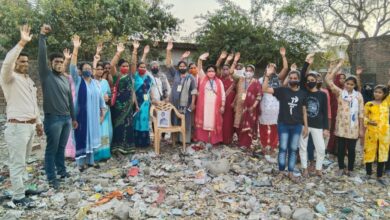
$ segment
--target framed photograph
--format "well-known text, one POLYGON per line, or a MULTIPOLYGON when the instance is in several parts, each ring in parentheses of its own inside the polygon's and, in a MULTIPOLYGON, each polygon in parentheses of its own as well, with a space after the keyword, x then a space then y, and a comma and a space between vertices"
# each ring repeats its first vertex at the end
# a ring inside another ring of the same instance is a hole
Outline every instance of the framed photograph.
POLYGON ((170 127, 171 123, 170 117, 171 117, 170 111, 157 111, 157 126, 160 127, 165 128, 163 127, 167 128, 165 127, 170 127))

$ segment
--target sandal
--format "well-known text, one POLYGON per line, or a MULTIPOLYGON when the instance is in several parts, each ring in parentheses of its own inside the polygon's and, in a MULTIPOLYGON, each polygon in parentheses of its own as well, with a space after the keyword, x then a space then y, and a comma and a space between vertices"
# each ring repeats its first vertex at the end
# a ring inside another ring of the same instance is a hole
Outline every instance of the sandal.
POLYGON ((309 173, 308 169, 304 169, 302 173, 302 177, 307 178, 309 177, 309 173))
POLYGON ((296 184, 300 183, 299 178, 297 177, 295 177, 292 173, 288 175, 288 177, 292 182, 296 184))

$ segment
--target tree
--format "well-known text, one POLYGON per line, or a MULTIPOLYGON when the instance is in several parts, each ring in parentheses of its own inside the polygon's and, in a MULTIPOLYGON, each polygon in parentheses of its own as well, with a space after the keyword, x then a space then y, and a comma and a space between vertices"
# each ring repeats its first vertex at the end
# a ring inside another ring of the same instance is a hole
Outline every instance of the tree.
POLYGON ((289 19, 302 20, 302 16, 306 18, 305 20, 312 20, 319 23, 323 33, 327 36, 345 40, 350 47, 353 41, 360 38, 376 37, 390 34, 390 2, 387 0, 325 0, 323 1, 307 0, 300 1, 296 0, 289 0, 285 6, 280 9, 279 13, 284 15, 284 19, 289 19))
POLYGON ((279 53, 279 48, 283 46, 288 50, 287 56, 290 63, 295 62, 302 63, 310 47, 315 44, 315 37, 307 33, 292 28, 284 30, 278 33, 271 29, 265 27, 260 24, 256 25, 246 11, 240 8, 229 1, 222 2, 222 8, 211 15, 200 17, 203 18, 203 25, 197 32, 196 40, 199 45, 199 51, 202 52, 206 51, 210 53, 210 57, 209 62, 214 63, 219 55, 220 52, 224 50, 231 52, 241 52, 241 62, 253 64, 258 67, 263 68, 270 62, 276 63, 281 67, 282 63, 279 53))
MULTIPOLYGON (((0 42, 4 43, 4 48, 9 49, 15 43, 18 38, 16 29, 20 24, 27 23, 32 25, 37 34, 40 25, 44 22, 50 24, 53 28, 53 32, 47 40, 51 51, 61 51, 66 47, 71 47, 70 38, 73 34, 77 34, 81 37, 83 44, 79 55, 80 59, 92 59, 95 52, 95 48, 98 42, 103 42, 106 47, 113 49, 118 41, 142 40, 147 43, 151 43, 156 40, 161 40, 168 34, 172 34, 176 32, 180 21, 167 11, 171 5, 166 5, 160 0, 149 1, 137 0, 96 0, 92 1, 88 0, 37 0, 33 1, 21 0, 14 1, 6 0, 5 4, 0 4, 0 33, 7 33, 0 36, 0 42)), ((32 54, 36 54, 36 41, 31 48, 27 48, 32 54)), ((130 42, 126 46, 131 47, 130 42)), ((3 54, 7 50, 2 49, 3 54)), ((104 57, 109 60, 112 57, 104 57)))

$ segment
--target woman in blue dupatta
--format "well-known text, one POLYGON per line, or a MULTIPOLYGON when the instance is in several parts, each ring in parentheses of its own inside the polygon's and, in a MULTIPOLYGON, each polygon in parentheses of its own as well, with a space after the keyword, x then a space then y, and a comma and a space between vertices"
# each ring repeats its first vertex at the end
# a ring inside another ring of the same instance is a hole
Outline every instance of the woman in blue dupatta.
POLYGON ((94 78, 100 83, 101 95, 106 103, 106 107, 104 111, 103 121, 100 122, 100 124, 101 146, 95 151, 94 156, 95 161, 103 161, 108 159, 111 157, 110 146, 112 139, 112 126, 110 109, 108 103, 111 96, 111 90, 109 84, 107 80, 102 78, 103 74, 103 70, 104 68, 103 64, 97 64, 100 59, 99 54, 95 55, 93 64, 94 70, 94 78))
POLYGON ((150 145, 149 124, 149 111, 152 99, 151 94, 151 89, 153 82, 151 77, 147 74, 146 64, 142 62, 136 67, 138 67, 134 77, 135 81, 134 85, 135 87, 135 91, 138 107, 139 105, 139 112, 137 112, 134 118, 134 129, 135 147, 147 147, 150 145))
POLYGON ((79 36, 75 35, 72 40, 74 45, 73 53, 70 68, 70 72, 74 81, 76 94, 75 107, 76 116, 78 124, 79 125, 75 131, 76 153, 76 163, 82 173, 87 166, 92 166, 99 168, 98 164, 95 164, 94 155, 95 150, 100 147, 101 141, 100 130, 95 128, 100 127, 100 122, 103 118, 103 112, 106 106, 101 95, 99 81, 92 79, 92 68, 90 64, 86 63, 82 64, 80 68, 82 72, 82 76, 78 76, 77 65, 77 60, 78 50, 81 44, 79 36))
POLYGON ((113 132, 113 136, 111 144, 111 152, 114 153, 118 152, 123 154, 127 154, 135 152, 134 143, 133 116, 134 112, 137 110, 133 82, 133 78, 129 70, 129 62, 119 58, 125 49, 125 47, 122 42, 117 45, 117 52, 112 59, 111 64, 110 74, 113 75, 113 85, 111 101, 111 109, 113 132), (120 74, 118 74, 116 70, 118 64, 120 74))

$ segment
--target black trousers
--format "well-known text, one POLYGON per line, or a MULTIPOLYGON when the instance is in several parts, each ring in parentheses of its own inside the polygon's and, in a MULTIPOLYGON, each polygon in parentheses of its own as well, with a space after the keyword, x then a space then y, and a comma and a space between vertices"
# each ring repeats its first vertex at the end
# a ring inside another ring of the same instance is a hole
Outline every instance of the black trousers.
POLYGON ((356 153, 355 151, 357 139, 351 139, 340 137, 335 137, 337 138, 338 156, 338 161, 339 169, 345 169, 346 167, 344 162, 344 158, 346 153, 346 147, 348 150, 348 170, 353 172, 356 153))
MULTIPOLYGON (((377 165, 377 177, 382 177, 383 175, 384 170, 385 162, 378 162, 377 165)), ((366 163, 366 171, 367 175, 372 175, 372 166, 373 162, 369 163, 366 163)))

